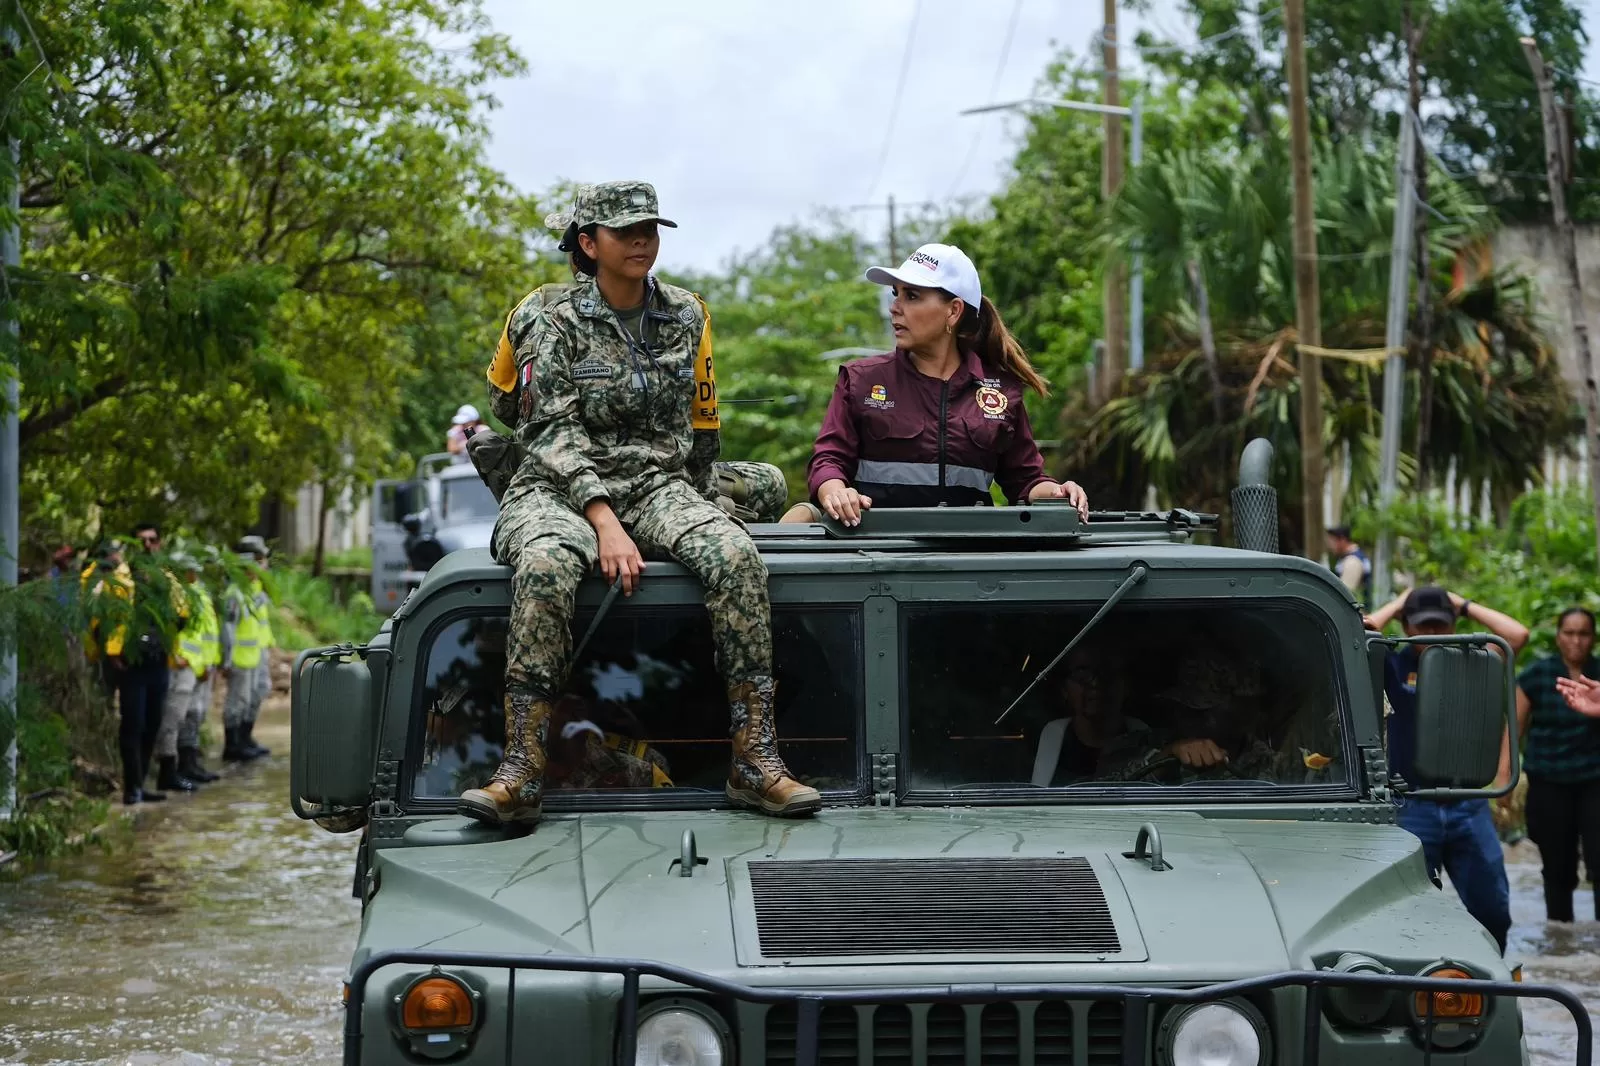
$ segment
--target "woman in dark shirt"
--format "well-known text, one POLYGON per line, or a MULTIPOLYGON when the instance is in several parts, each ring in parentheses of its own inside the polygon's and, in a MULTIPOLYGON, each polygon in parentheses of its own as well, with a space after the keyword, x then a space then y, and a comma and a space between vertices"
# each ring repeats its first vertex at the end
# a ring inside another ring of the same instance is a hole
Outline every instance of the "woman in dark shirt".
POLYGON ((848 525, 859 524, 861 511, 875 506, 970 506, 991 503, 990 487, 995 481, 1012 504, 1063 497, 1087 519, 1087 495, 1073 482, 1059 483, 1046 476, 1023 402, 1027 387, 1044 396, 1047 387, 1001 319, 993 303, 982 297, 978 274, 967 256, 953 245, 927 244, 915 251, 899 269, 872 268, 866 280, 893 288, 891 319, 897 349, 843 366, 807 471, 811 502, 790 510, 786 521, 815 521, 822 511, 848 525))
MULTIPOLYGON (((1519 731, 1523 738, 1522 767, 1527 777, 1526 820, 1529 835, 1541 852, 1547 920, 1569 922, 1574 919, 1574 892, 1579 883, 1579 843, 1593 882, 1600 867, 1600 719, 1566 704, 1561 690, 1600 677, 1600 662, 1594 657, 1595 615, 1582 607, 1571 607, 1560 615, 1556 638, 1558 653, 1535 661, 1519 674, 1516 698, 1519 731)), ((1600 887, 1596 888, 1597 905, 1600 909, 1600 887)), ((1502 781, 1508 770, 1502 766, 1502 781)))

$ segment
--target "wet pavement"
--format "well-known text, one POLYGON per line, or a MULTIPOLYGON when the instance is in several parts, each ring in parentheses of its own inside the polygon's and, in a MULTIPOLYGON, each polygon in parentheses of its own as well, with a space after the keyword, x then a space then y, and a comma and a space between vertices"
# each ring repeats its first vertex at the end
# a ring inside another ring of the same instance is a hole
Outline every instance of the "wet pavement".
MULTIPOLYGON (((357 934, 360 907, 349 893, 357 834, 335 836, 294 818, 287 805, 286 714, 279 700, 264 715, 256 736, 276 752, 191 796, 142 810, 135 845, 109 854, 91 852, 13 881, 0 881, 0 1061, 34 1064, 115 1064, 119 1066, 250 1066, 277 1063, 337 1063, 340 1049, 340 982, 357 934)), ((1576 906, 1580 920, 1568 926, 1545 925, 1536 849, 1525 843, 1508 850, 1514 921, 1509 956, 1525 963, 1527 981, 1563 983, 1580 991, 1593 1013, 1600 1010, 1600 924, 1594 921, 1592 894, 1581 888, 1576 906)), ((1524 1008, 1534 1064, 1572 1064, 1572 1022, 1561 1008, 1533 1003, 1524 1008)))

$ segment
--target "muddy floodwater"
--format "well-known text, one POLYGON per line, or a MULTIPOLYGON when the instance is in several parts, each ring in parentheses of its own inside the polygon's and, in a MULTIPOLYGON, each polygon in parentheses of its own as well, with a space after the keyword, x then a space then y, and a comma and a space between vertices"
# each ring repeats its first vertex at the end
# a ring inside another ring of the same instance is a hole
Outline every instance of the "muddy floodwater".
MULTIPOLYGON (((357 933, 360 906, 349 896, 356 834, 338 837, 295 819, 289 809, 283 708, 272 707, 256 733, 275 753, 190 797, 148 808, 140 817, 134 844, 111 855, 91 853, 0 884, 0 1062, 134 1066, 244 1066, 274 1063, 337 1063, 340 1049, 340 981, 357 933)), ((1526 843, 1509 849, 1514 920, 1509 953, 1526 964, 1526 980, 1563 983, 1579 990, 1593 1013, 1600 1008, 1600 932, 1588 891, 1579 892, 1578 922, 1566 927, 1545 925, 1536 850, 1526 843)), ((1573 1063, 1571 1022, 1560 1008, 1531 1004, 1525 1008, 1534 1062, 1546 1066, 1573 1063)))

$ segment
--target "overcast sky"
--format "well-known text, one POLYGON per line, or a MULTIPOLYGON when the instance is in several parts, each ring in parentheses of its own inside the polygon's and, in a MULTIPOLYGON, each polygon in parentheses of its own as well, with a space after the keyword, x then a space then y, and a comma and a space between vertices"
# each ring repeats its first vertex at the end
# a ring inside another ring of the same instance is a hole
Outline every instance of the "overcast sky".
MULTIPOLYGON (((712 269, 734 252, 760 246, 775 226, 813 218, 819 209, 883 203, 890 194, 904 204, 986 194, 1000 186, 1018 122, 999 115, 959 117, 962 108, 1024 96, 1061 45, 1083 54, 1102 19, 1102 0, 724 0, 593 0, 585 4, 544 0, 487 0, 487 12, 529 62, 528 76, 494 86, 502 107, 492 115, 491 160, 521 188, 538 193, 564 179, 587 181, 640 177, 657 185, 664 214, 682 227, 664 234, 661 267, 712 269), (909 42, 910 62, 896 108, 896 90, 909 42)), ((1194 37, 1175 0, 1154 0, 1148 16, 1124 16, 1125 39, 1145 27, 1184 41, 1194 37)), ((882 232, 885 211, 857 211, 861 228, 882 232)), ((1600 81, 1599 49, 1591 47, 1586 73, 1600 81)), ((1600 0, 1583 0, 1592 34, 1600 0)))

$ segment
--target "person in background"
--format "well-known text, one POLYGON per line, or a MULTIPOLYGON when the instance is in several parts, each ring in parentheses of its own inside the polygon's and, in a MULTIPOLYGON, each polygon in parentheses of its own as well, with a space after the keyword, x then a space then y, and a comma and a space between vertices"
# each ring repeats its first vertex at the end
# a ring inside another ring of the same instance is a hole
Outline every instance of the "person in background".
POLYGON ((193 558, 183 553, 174 553, 171 557, 173 568, 185 585, 179 590, 185 622, 167 659, 169 676, 155 747, 158 770, 157 787, 161 790, 186 793, 197 791, 198 784, 179 771, 179 731, 188 712, 200 674, 204 672, 205 651, 201 633, 205 623, 197 598, 193 598, 197 587, 199 565, 193 558))
MULTIPOLYGON (((1560 614, 1556 636, 1557 654, 1541 657, 1519 674, 1516 698, 1519 735, 1523 738, 1522 770, 1529 782, 1525 807, 1528 834, 1540 851, 1543 867, 1543 886, 1548 921, 1571 922, 1574 918, 1574 893, 1579 883, 1580 844, 1594 880, 1600 861, 1600 711, 1590 714, 1570 707, 1559 686, 1577 679, 1587 684, 1600 679, 1600 661, 1594 656, 1595 614, 1576 605, 1560 614)), ((1500 782, 1510 780, 1509 751, 1502 760, 1500 782)), ((1595 884, 1596 914, 1600 917, 1600 884, 1595 884)))
POLYGON ((1087 521, 1087 496, 1078 484, 1048 478, 1023 403, 1027 388, 1045 396, 1048 386, 1006 327, 993 303, 982 296, 979 276, 970 259, 954 245, 930 244, 918 248, 899 268, 874 267, 865 274, 868 281, 892 288, 891 322, 897 348, 892 352, 855 361, 842 367, 809 464, 808 479, 811 501, 789 509, 784 521, 817 522, 823 512, 848 526, 859 525, 862 511, 874 507, 973 506, 991 504, 990 486, 997 482, 1011 504, 1063 498, 1087 521))
POLYGON ((194 597, 200 618, 198 633, 201 645, 197 681, 178 731, 179 773, 197 783, 209 783, 219 779, 220 775, 205 768, 202 761, 201 729, 210 707, 221 657, 220 644, 220 621, 204 577, 214 577, 219 559, 216 550, 208 545, 203 547, 205 570, 201 580, 196 580, 188 585, 189 594, 194 597))
MULTIPOLYGON (((1435 800, 1401 797, 1398 824, 1421 840, 1428 873, 1437 882, 1440 868, 1447 872, 1466 909, 1485 927, 1504 953, 1510 925, 1509 890, 1503 855, 1487 799, 1435 800)), ((1472 620, 1508 642, 1514 656, 1530 638, 1527 628, 1505 614, 1435 586, 1421 586, 1401 595, 1366 618, 1367 627, 1380 632, 1398 617, 1407 636, 1442 635, 1455 632, 1458 620, 1472 620)), ((1389 770, 1414 787, 1413 767, 1416 745, 1416 682, 1418 658, 1425 650, 1408 644, 1389 654, 1385 661, 1385 691, 1391 708, 1386 730, 1389 770)))
POLYGON ((224 761, 250 761, 271 753, 253 740, 252 732, 261 704, 270 688, 271 602, 261 578, 268 564, 269 551, 262 537, 251 534, 241 541, 237 551, 251 575, 243 588, 235 580, 224 590, 220 646, 220 668, 229 685, 224 709, 225 742, 224 761))
POLYGON ((161 552, 161 534, 158 526, 152 523, 146 523, 134 527, 134 536, 139 542, 146 554, 155 554, 161 552))
POLYGON ((469 461, 466 445, 469 438, 487 427, 483 421, 477 408, 470 404, 462 404, 452 419, 452 424, 447 433, 447 449, 456 463, 465 463, 469 461))
POLYGON ((1361 546, 1352 539, 1349 525, 1338 525, 1326 529, 1326 541, 1329 552, 1333 559, 1332 568, 1357 600, 1363 604, 1370 604, 1372 588, 1372 564, 1361 546))

